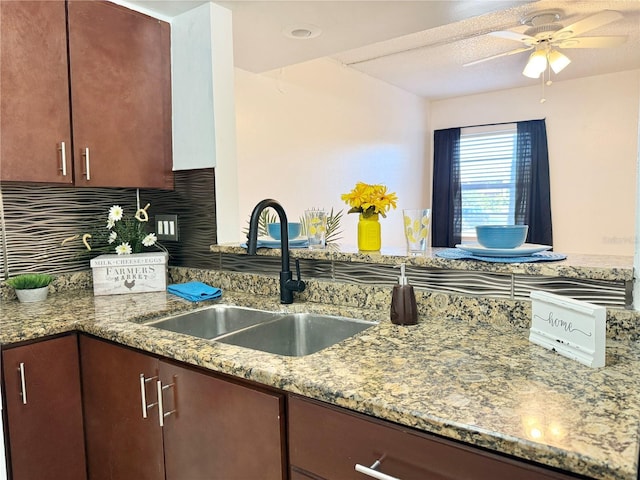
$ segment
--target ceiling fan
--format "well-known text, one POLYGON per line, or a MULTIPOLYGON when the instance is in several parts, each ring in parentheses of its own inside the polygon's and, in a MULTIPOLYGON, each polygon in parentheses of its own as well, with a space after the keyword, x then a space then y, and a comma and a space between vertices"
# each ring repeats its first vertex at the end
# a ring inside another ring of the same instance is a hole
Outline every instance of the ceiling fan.
POLYGON ((621 12, 610 10, 605 10, 582 19, 566 27, 559 23, 562 12, 558 10, 547 10, 534 13, 522 19, 521 23, 530 27, 522 33, 507 30, 490 32, 489 35, 522 43, 522 47, 464 64, 465 67, 502 57, 533 50, 522 74, 531 78, 539 78, 548 66, 557 74, 572 61, 557 49, 584 48, 606 48, 618 46, 627 40, 627 36, 600 36, 582 37, 581 34, 623 18, 621 12))

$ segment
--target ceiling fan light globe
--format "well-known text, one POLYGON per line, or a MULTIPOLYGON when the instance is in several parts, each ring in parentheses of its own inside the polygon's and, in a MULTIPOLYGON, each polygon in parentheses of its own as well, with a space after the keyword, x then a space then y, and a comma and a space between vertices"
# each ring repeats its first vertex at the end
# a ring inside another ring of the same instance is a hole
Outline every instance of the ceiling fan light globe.
POLYGON ((522 74, 527 77, 530 78, 535 79, 539 78, 542 72, 538 70, 530 69, 528 64, 523 71, 522 74))
POLYGON ((554 50, 549 53, 548 58, 549 63, 553 71, 557 74, 570 64, 571 60, 566 56, 557 50, 554 50))
POLYGON ((531 54, 527 63, 523 71, 523 75, 532 78, 539 78, 542 73, 546 69, 547 65, 547 58, 545 50, 537 50, 531 54))

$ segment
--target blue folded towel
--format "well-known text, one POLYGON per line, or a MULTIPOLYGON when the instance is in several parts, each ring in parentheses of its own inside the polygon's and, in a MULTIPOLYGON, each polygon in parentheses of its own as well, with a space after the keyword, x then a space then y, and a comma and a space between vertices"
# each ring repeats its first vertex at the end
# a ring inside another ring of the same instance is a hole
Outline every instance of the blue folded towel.
POLYGON ((195 302, 219 298, 223 294, 220 288, 213 287, 201 282, 192 281, 185 283, 168 285, 167 290, 168 292, 186 299, 195 302))

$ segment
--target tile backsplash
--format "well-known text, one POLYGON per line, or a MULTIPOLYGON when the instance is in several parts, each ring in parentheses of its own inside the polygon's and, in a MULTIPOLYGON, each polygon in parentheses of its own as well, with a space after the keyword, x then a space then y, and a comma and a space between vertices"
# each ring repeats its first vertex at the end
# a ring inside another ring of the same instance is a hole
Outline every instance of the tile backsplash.
MULTIPOLYGON (((111 188, 77 188, 30 184, 11 184, 3 183, 0 187, 0 218, 1 238, 0 273, 2 279, 21 273, 36 271, 54 274, 73 272, 89 269, 89 260, 95 255, 85 249, 80 240, 61 245, 64 239, 77 234, 82 234, 106 219, 109 207, 117 203, 129 212, 136 210, 137 189, 111 188)), ((161 242, 170 251, 169 265, 176 266, 210 268, 211 257, 209 245, 216 243, 215 186, 213 168, 175 172, 175 191, 141 189, 139 193, 140 205, 152 204, 149 209, 150 223, 153 232, 154 214, 178 214, 179 242, 161 242)))

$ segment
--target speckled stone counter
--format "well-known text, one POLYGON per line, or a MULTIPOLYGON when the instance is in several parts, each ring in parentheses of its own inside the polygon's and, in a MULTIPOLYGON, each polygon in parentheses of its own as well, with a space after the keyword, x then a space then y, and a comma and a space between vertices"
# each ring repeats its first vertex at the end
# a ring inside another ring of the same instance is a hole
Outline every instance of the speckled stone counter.
POLYGON ((53 294, 42 304, 20 304, 14 300, 4 300, 0 312, 0 343, 8 344, 73 330, 77 330, 166 357, 307 396, 412 427, 562 469, 600 479, 637 479, 640 434, 640 346, 637 342, 607 341, 607 367, 594 370, 529 343, 525 332, 507 323, 488 323, 481 318, 467 319, 421 317, 418 326, 398 327, 388 322, 388 311, 331 306, 310 302, 281 306, 274 295, 261 296, 226 291, 221 302, 277 310, 327 312, 380 321, 371 328, 330 348, 305 357, 285 357, 190 337, 144 325, 147 320, 213 303, 194 304, 164 293, 94 297, 90 291, 79 291, 53 294))
MULTIPOLYGON (((424 256, 408 256, 404 249, 383 248, 380 253, 360 253, 353 247, 336 245, 332 245, 325 250, 310 250, 306 248, 291 248, 290 253, 292 258, 302 258, 319 260, 394 265, 404 262, 408 265, 441 269, 546 276, 600 280, 618 280, 629 281, 633 279, 633 257, 600 255, 567 254, 567 259, 561 261, 526 263, 493 263, 475 260, 456 260, 441 258, 435 254, 443 248, 430 248, 424 256)), ((238 254, 246 254, 246 249, 236 244, 225 244, 221 245, 211 245, 210 250, 217 253, 238 254)), ((260 248, 257 255, 272 256, 280 256, 280 249, 260 248)))

